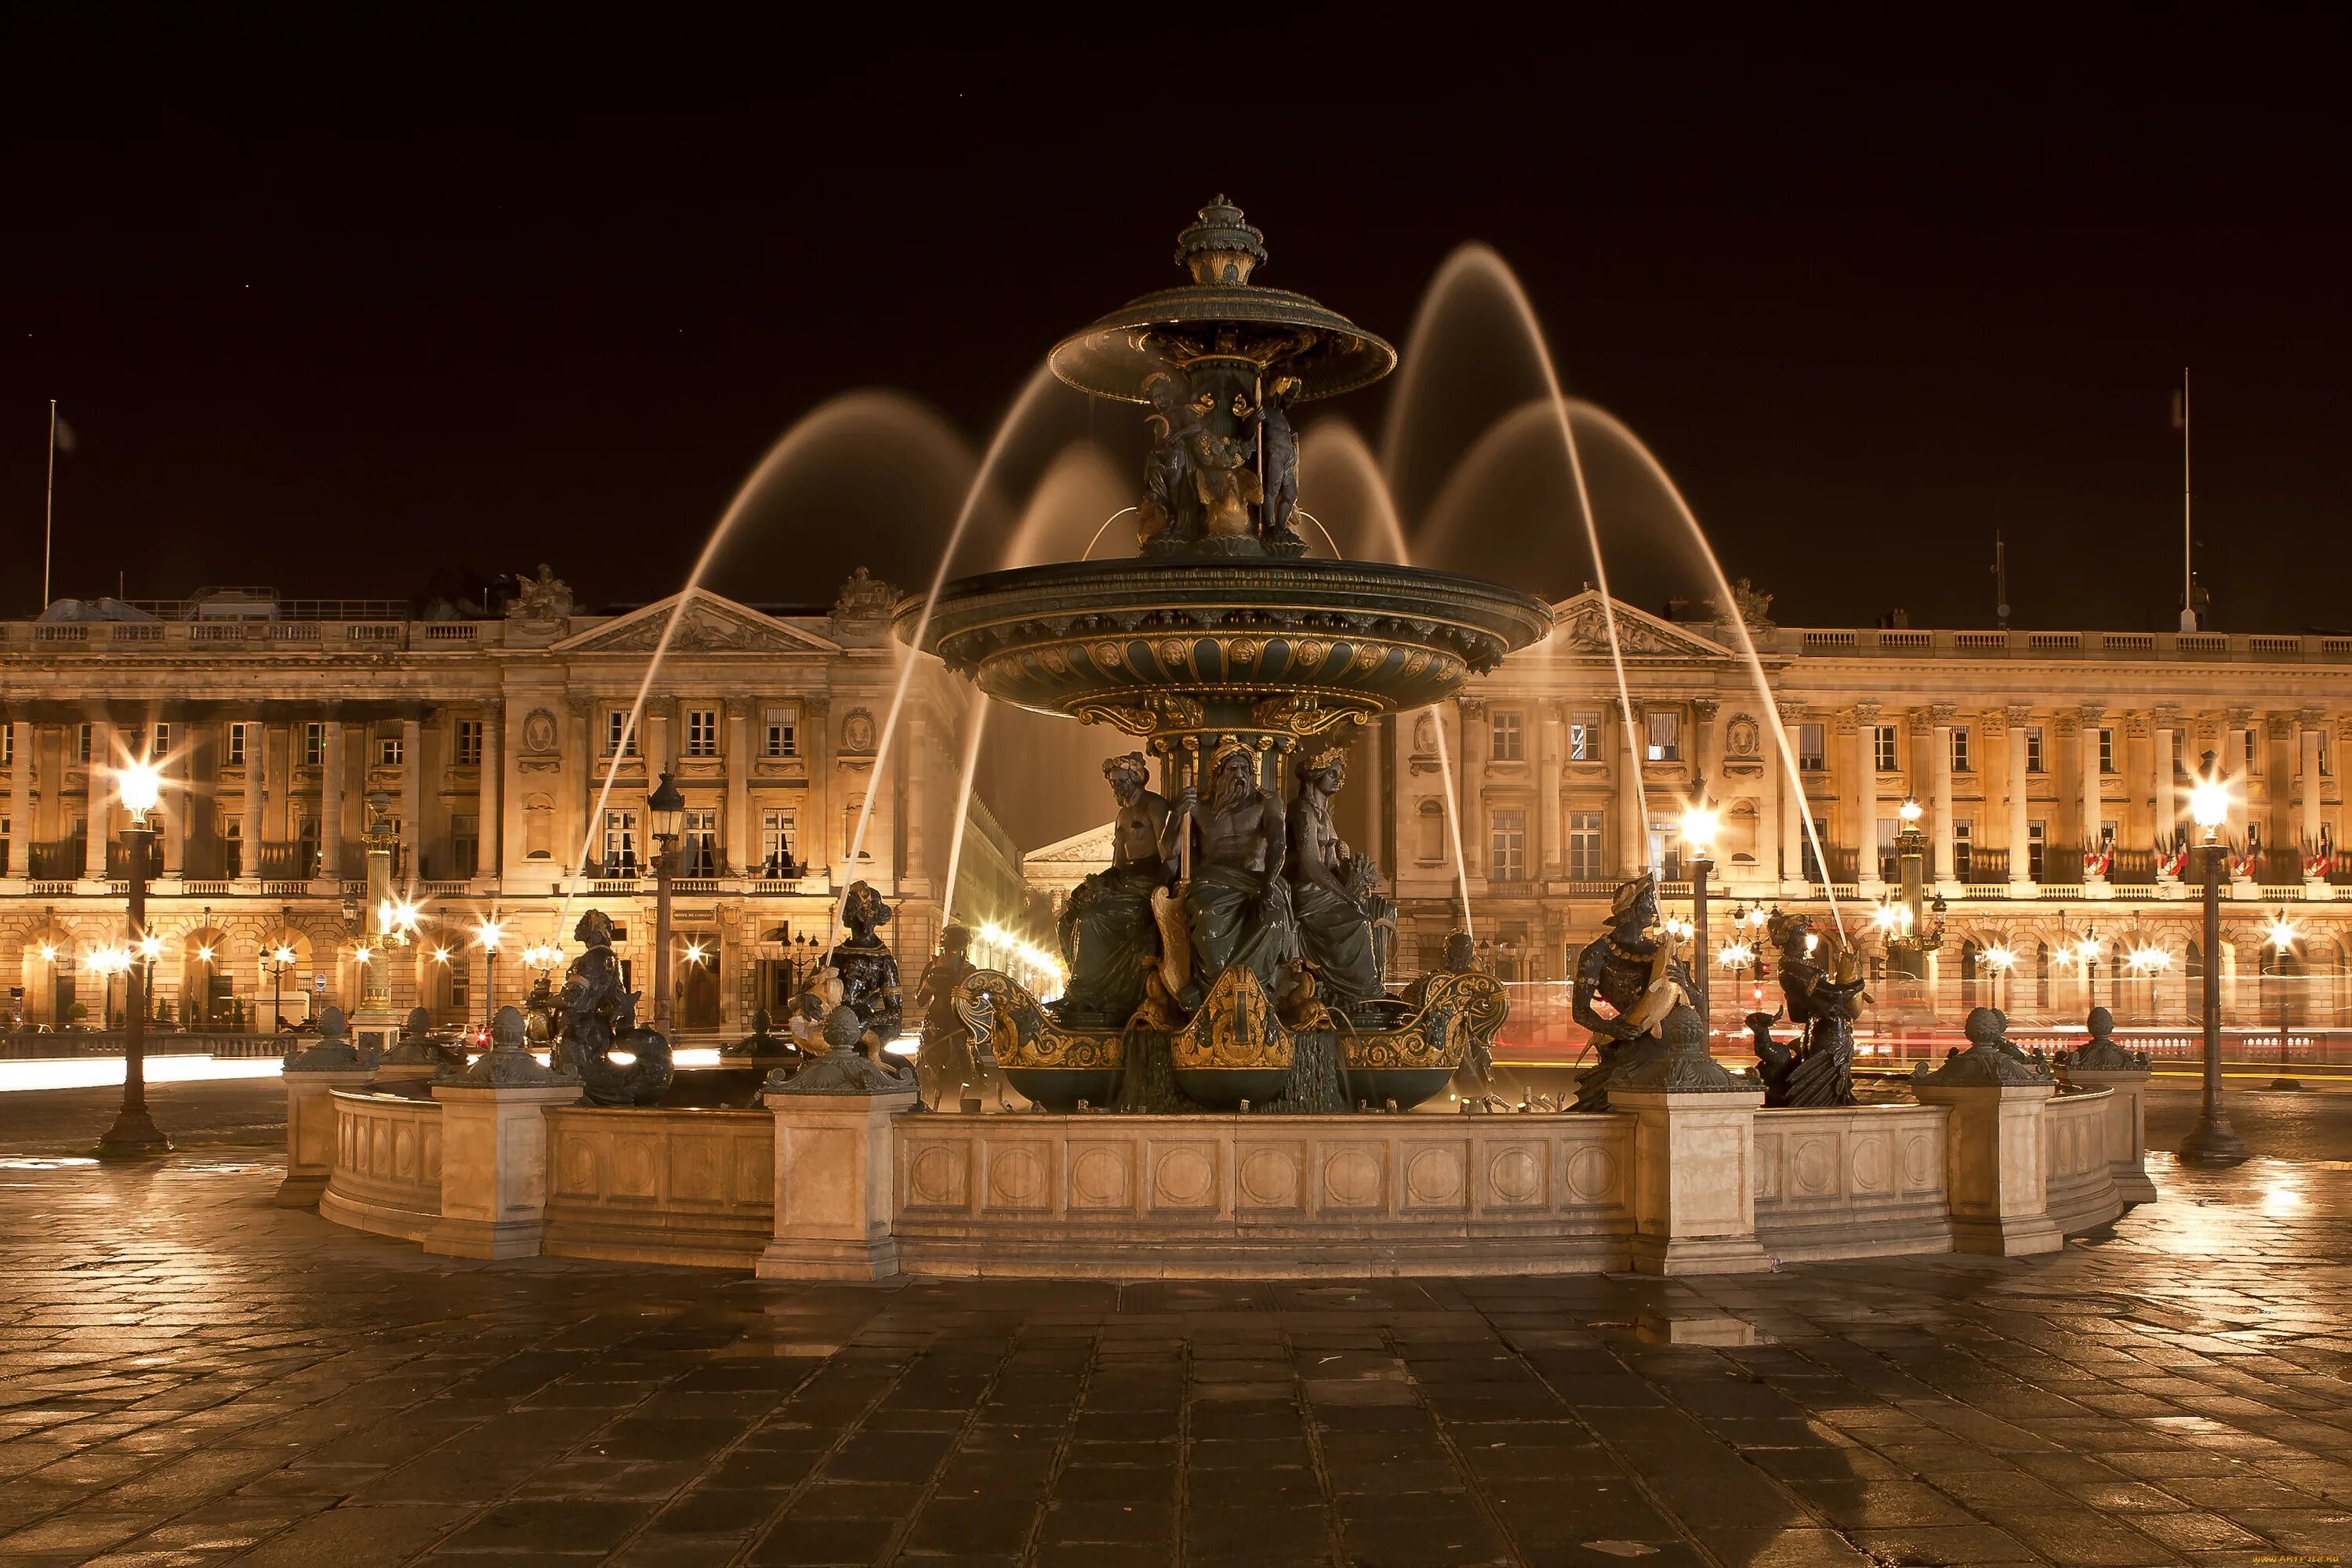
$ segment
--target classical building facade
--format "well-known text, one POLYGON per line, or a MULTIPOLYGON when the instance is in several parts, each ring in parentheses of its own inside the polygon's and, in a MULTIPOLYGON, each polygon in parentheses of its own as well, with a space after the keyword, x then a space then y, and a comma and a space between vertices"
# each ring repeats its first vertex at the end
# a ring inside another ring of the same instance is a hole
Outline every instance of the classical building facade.
MULTIPOLYGON (((256 1025, 357 997, 370 796, 395 838, 395 887, 425 910, 418 941, 389 951, 394 1005, 466 1019, 523 992, 522 949, 556 939, 592 903, 622 921, 624 955, 643 958, 655 928, 645 798, 661 771, 675 774, 688 808, 674 908, 674 1017, 684 1029, 737 1029, 791 990, 828 939, 839 890, 859 878, 884 890, 909 987, 934 948, 972 693, 927 659, 910 668, 899 730, 882 746, 902 667, 886 623, 896 592, 860 573, 826 613, 769 614, 698 591, 623 615, 581 614, 557 584, 538 586, 503 620, 409 620, 241 601, 237 617, 0 623, 0 973, 9 1010, 47 1023, 121 1004, 89 958, 123 938, 121 819, 98 762, 153 751, 170 774, 151 902, 154 988, 174 1019, 256 1025), (502 928, 496 973, 476 934, 488 921, 502 928)), ((1937 1009, 1993 1001, 2021 1019, 2077 1017, 2094 998, 2128 1020, 2181 1020, 2202 964, 2195 890, 2174 867, 2193 773, 2210 752, 2230 784, 2232 862, 2219 960, 2232 1012, 2254 1022, 2291 991, 2299 1023, 2352 1022, 2345 979, 2352 916, 2338 752, 2352 737, 2352 636, 1776 627, 1749 598, 1741 625, 1658 616, 1588 594, 1558 605, 1559 631, 1439 710, 1397 716, 1354 738, 1340 822, 1394 879, 1398 976, 1413 973, 1470 910, 1491 963, 1508 979, 1558 983, 1621 879, 1658 865, 1673 911, 1690 907, 1677 824, 1701 793, 1723 816, 1710 886, 1718 938, 1741 908, 1839 914, 1874 964, 1886 955, 1870 912, 1891 895, 1901 805, 1918 803, 1929 891, 1942 900, 1943 945, 1927 959, 1937 1009), (1608 648, 1612 618, 1622 655, 1623 697, 1608 648)), ((1015 850, 979 799, 968 814, 954 910, 1049 942, 1052 905, 1108 854, 1105 829, 1015 850)), ((1540 984, 1520 994, 1531 1018, 1550 994, 1540 984)))
MULTIPOLYGON (((173 1020, 267 1027, 273 1007, 297 1020, 326 999, 353 1006, 373 921, 362 905, 372 796, 394 838, 394 888, 425 910, 416 941, 367 954, 391 966, 394 1006, 425 1005, 453 1022, 523 994, 523 950, 558 938, 592 904, 622 921, 625 956, 646 956, 656 927, 646 797, 662 771, 673 773, 688 807, 674 897, 675 1019, 681 1028, 734 1028, 785 994, 829 939, 838 891, 861 878, 880 889, 898 911, 890 934, 917 974, 936 934, 967 690, 934 667, 916 666, 887 757, 882 738, 902 668, 887 625, 897 591, 859 572, 827 613, 772 615, 697 591, 624 615, 581 614, 561 584, 543 578, 500 620, 403 621, 242 601, 226 617, 192 605, 180 617, 0 624, 0 968, 10 1010, 33 1022, 95 1021, 121 1006, 122 985, 92 972, 90 955, 123 941, 123 854, 106 764, 152 752, 167 775, 150 903, 154 990, 173 1020), (496 962, 479 939, 487 923, 500 929, 496 962)), ((1008 845, 966 855, 968 909, 1017 908, 1021 894, 1008 845)))
POLYGON ((1386 722, 1370 773, 1381 861, 1397 874, 1405 962, 1437 948, 1467 899, 1499 968, 1524 980, 1560 978, 1570 949, 1594 933, 1615 882, 1649 865, 1661 868, 1671 907, 1689 908, 1677 826, 1686 804, 1702 792, 1723 816, 1710 886, 1717 939, 1740 907, 1807 910, 1826 929, 1831 898, 1875 963, 1885 951, 1871 914, 1900 879, 1895 841, 1906 799, 1919 805, 1928 892, 1943 900, 1943 944, 1927 961, 1939 999, 1999 1002, 2017 1016, 2077 1017, 2093 998, 2130 1018, 2183 1018, 2201 964, 2195 871, 2176 869, 2193 774, 2210 752, 2232 795, 2224 837, 2234 847, 2219 962, 2234 1007, 2260 1017, 2258 977, 2286 974, 2303 1022, 2352 1021, 2342 986, 2352 918, 2338 754, 2352 736, 2352 636, 1779 627, 1749 596, 1742 624, 1666 619, 1588 594, 1561 603, 1551 643, 1474 682, 1452 706, 1386 722), (1624 693, 1609 654, 1612 617, 1623 655, 1624 693), (2274 940, 2281 914, 2295 930, 2284 952, 2274 940))

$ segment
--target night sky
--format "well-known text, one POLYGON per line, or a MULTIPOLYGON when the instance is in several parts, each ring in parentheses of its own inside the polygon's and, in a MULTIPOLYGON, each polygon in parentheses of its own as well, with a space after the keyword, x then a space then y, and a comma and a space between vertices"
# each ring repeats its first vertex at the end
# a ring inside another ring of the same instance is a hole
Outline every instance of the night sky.
MULTIPOLYGON (((1945 30, 1805 35, 1766 15, 1727 31, 1695 11, 1654 34, 1594 24, 1549 37, 1433 37, 1343 11, 1287 35, 1213 8, 1161 8, 1069 39, 1024 29, 944 31, 912 9, 869 33, 819 29, 803 7, 751 30, 678 21, 683 8, 456 9, 14 7, 0 24, 7 221, 0 248, 0 511, 8 614, 37 609, 47 403, 58 396, 79 440, 58 471, 58 594, 164 596, 228 582, 317 595, 421 596, 440 575, 553 565, 592 603, 640 602, 675 589, 743 476, 801 415, 856 387, 902 388, 978 448, 1053 341, 1128 297, 1171 283, 1174 232, 1221 189, 1268 233, 1267 281, 1309 292, 1402 346, 1428 279, 1458 243, 1486 241, 1517 268, 1573 395, 1609 406, 1647 440, 1685 490, 1733 574, 1756 577, 1787 623, 1990 625, 1994 532, 2007 537, 2017 625, 2137 628, 2174 623, 2179 583, 2179 446, 2167 416, 2181 364, 2194 366, 2200 563, 2224 628, 2343 627, 2352 473, 2344 21, 2136 13, 2055 30, 2041 13, 1921 12, 1945 30)), ((919 584, 953 516, 961 479, 933 441, 845 447, 755 503, 712 585, 763 602, 824 604, 853 563, 919 584)), ((1540 451, 1505 510, 1456 535, 1450 563, 1567 594, 1592 575, 1540 451)), ((1637 487, 1602 498, 1620 593, 1649 605, 1704 584, 1637 487)), ((1096 431, 1125 475, 1133 412, 1047 396, 1004 469, 1017 492, 1061 441, 1096 431)), ((1524 360, 1503 354, 1461 411, 1533 395, 1524 360)), ((1385 392, 1319 405, 1377 435, 1385 392)), ((995 564, 1005 519, 989 510, 969 565, 995 564)))

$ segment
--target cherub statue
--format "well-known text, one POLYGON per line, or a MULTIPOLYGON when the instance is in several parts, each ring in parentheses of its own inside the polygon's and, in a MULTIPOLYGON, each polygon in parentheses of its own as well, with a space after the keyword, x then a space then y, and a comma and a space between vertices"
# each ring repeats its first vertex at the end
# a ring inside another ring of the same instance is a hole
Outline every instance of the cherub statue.
POLYGON ((1257 421, 1263 458, 1265 500, 1263 537, 1268 547, 1281 553, 1304 552, 1305 543, 1291 526, 1297 498, 1297 442, 1286 411, 1299 395, 1303 384, 1297 376, 1276 376, 1266 387, 1257 421))

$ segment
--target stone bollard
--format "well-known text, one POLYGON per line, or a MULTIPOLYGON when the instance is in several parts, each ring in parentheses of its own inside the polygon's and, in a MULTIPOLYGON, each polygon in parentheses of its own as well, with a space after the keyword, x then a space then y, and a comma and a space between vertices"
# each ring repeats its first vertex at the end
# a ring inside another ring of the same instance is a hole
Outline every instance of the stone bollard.
POLYGON ((441 1217, 423 1243, 426 1253, 486 1259, 537 1256, 543 1233, 548 1182, 548 1142, 543 1113, 546 1106, 577 1103, 582 1090, 578 1075, 551 1071, 523 1048, 525 1026, 521 1014, 511 1005, 501 1007, 492 1024, 492 1047, 467 1070, 448 1069, 431 1090, 442 1109, 441 1217))
POLYGON ((1972 1044, 1930 1073, 1924 1062, 1915 1071, 1913 1089, 1920 1103, 1947 1106, 1947 1184, 1956 1252, 2012 1256, 2053 1251, 2063 1247, 2063 1236, 2050 1215, 2042 1121, 2057 1086, 2045 1066, 2016 1050, 2005 1038, 2006 1017, 1994 1008, 1974 1008, 1964 1028, 1972 1044))
POLYGON ((333 1091, 363 1089, 374 1081, 376 1067, 352 1045, 342 1010, 330 1006, 320 1012, 320 1037, 306 1049, 287 1054, 281 1068, 287 1103, 287 1173, 272 1200, 277 1206, 310 1207, 316 1206, 330 1177, 337 1148, 333 1091))
POLYGON ((2091 1037, 2082 1047, 2055 1058, 2058 1077, 2070 1088, 2111 1090, 2104 1128, 2105 1145, 2117 1194, 2128 1205, 2153 1201, 2158 1194, 2146 1171, 2145 1096, 2151 1071, 2147 1052, 2125 1050, 2112 1040, 2112 1015, 2104 1007, 2092 1009, 2086 1026, 2091 1037))
POLYGON ((898 1272, 894 1223, 896 1157, 893 1118, 919 1104, 914 1076, 898 1078, 855 1049, 863 1027, 852 1008, 836 1006, 823 1026, 828 1049, 786 1078, 781 1069, 767 1079, 762 1100, 774 1114, 774 1232, 754 1271, 761 1279, 873 1280, 898 1272))
POLYGON ((1694 1010, 1678 1005, 1664 1023, 1666 1050, 1617 1077, 1608 1090, 1610 1107, 1636 1116, 1631 1185, 1634 1221, 1631 1258, 1635 1271, 1660 1275, 1762 1271, 1772 1266, 1755 1237, 1755 1114, 1765 1098, 1760 1084, 1721 1068, 1707 1052, 1705 1028, 1694 1010))

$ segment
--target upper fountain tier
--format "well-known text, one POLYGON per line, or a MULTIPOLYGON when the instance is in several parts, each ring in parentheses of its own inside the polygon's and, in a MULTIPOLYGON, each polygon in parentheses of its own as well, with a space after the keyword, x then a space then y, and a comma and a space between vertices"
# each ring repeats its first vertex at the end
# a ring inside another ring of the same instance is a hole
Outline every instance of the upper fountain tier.
POLYGON ((1057 377, 1088 394, 1135 402, 1151 402, 1147 384, 1156 373, 1221 360, 1234 361, 1269 384, 1283 376, 1299 381, 1298 400, 1331 395, 1370 384, 1391 373, 1399 357, 1391 345, 1307 296, 1251 283, 1252 273, 1268 261, 1263 236, 1222 194, 1179 236, 1175 262, 1190 273, 1192 283, 1141 296, 1060 342, 1048 358, 1057 377))
POLYGON ((1540 598, 1473 579, 1378 562, 1309 560, 1290 521, 1297 500, 1296 439, 1286 411, 1297 399, 1347 390, 1387 374, 1397 358, 1389 344, 1307 298, 1249 283, 1265 256, 1262 236, 1222 196, 1179 237, 1177 259, 1192 273, 1192 284, 1142 298, 1060 343, 1050 361, 1063 379, 1092 394, 1146 402, 1153 439, 1137 512, 1142 560, 1068 562, 963 578, 898 606, 895 632, 1003 701, 1149 736, 1159 752, 1202 752, 1235 736, 1276 752, 1312 733, 1444 700, 1469 678, 1549 633, 1551 612, 1540 598))

